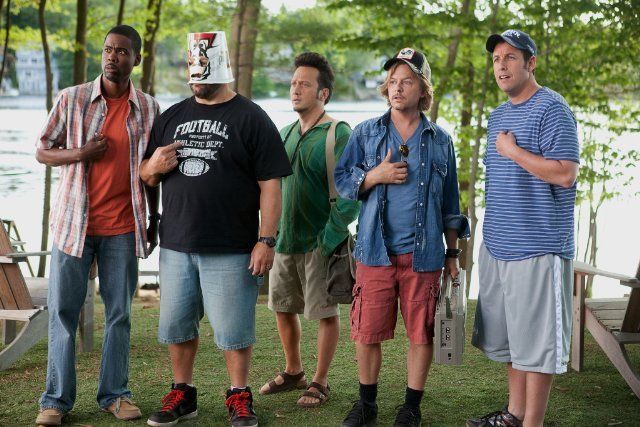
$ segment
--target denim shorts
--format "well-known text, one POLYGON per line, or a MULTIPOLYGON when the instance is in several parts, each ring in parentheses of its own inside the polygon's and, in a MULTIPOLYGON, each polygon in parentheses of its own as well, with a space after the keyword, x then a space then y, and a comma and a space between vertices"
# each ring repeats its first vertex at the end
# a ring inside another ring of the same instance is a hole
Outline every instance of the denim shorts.
POLYGON ((223 350, 234 350, 248 347, 255 343, 255 308, 257 300, 259 284, 258 277, 252 276, 248 268, 250 261, 250 254, 215 254, 183 253, 161 247, 160 252, 160 315, 158 333, 158 340, 162 343, 171 344, 189 341, 198 337, 199 322, 206 313, 214 332, 216 345, 223 350))

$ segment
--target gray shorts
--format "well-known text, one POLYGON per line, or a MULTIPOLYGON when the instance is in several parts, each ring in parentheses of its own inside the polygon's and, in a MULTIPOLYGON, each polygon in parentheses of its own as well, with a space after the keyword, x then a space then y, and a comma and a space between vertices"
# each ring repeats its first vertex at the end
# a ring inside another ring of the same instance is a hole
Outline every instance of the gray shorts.
POLYGON ((479 294, 472 340, 472 344, 484 352, 490 359, 500 362, 511 362, 513 367, 518 370, 551 374, 566 373, 570 347, 572 308, 572 261, 550 254, 518 261, 503 261, 493 258, 483 243, 480 248, 479 261, 479 294))
POLYGON ((317 320, 337 316, 339 312, 338 305, 330 302, 330 297, 327 291, 326 277, 328 258, 322 255, 318 248, 310 252, 302 254, 288 254, 276 253, 272 269, 269 273, 269 295, 268 306, 272 311, 302 314, 309 320, 317 320))

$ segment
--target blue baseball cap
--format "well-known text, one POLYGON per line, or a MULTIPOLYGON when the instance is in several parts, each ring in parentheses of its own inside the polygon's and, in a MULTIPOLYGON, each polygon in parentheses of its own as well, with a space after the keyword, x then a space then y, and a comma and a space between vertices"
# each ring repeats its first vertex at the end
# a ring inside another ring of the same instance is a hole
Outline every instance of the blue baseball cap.
POLYGON ((529 35, 519 30, 513 29, 509 29, 500 34, 493 34, 486 40, 486 50, 491 53, 494 51, 496 45, 501 42, 505 42, 514 47, 520 50, 529 52, 533 56, 537 56, 537 49, 535 43, 529 35))

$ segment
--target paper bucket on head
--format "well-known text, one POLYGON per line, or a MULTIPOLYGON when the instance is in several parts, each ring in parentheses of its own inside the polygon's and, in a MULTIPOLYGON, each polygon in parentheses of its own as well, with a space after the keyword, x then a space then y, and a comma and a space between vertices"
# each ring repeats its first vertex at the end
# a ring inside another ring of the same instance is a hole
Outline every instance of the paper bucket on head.
POLYGON ((188 33, 188 59, 189 83, 208 84, 220 84, 233 82, 234 80, 231 68, 225 33, 222 31, 215 31, 211 32, 188 33))

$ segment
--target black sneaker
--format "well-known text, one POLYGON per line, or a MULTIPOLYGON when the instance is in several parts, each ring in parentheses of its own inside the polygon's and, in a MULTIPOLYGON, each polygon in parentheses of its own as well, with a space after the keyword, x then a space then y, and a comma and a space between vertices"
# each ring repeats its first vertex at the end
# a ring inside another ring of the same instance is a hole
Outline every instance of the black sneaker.
POLYGON ((227 390, 226 395, 227 398, 225 402, 226 406, 227 406, 232 427, 253 427, 258 426, 258 419, 253 407, 253 400, 252 393, 249 387, 245 389, 227 390))
POLYGON ((162 427, 165 426, 172 426, 178 423, 179 421, 193 418, 197 416, 197 389, 181 382, 180 384, 172 384, 171 391, 163 397, 162 402, 163 405, 160 411, 154 413, 148 418, 147 423, 150 426, 162 427))
POLYGON ((502 410, 496 411, 476 419, 470 419, 466 421, 466 427, 522 427, 522 421, 508 411, 508 406, 505 406, 502 410))
POLYGON ((404 404, 396 408, 397 412, 395 420, 393 426, 396 427, 421 427, 421 412, 419 407, 412 407, 404 404))
POLYGON ((353 406, 351 410, 343 421, 341 427, 367 427, 374 426, 376 423, 378 409, 377 404, 373 406, 365 404, 358 400, 353 406))

